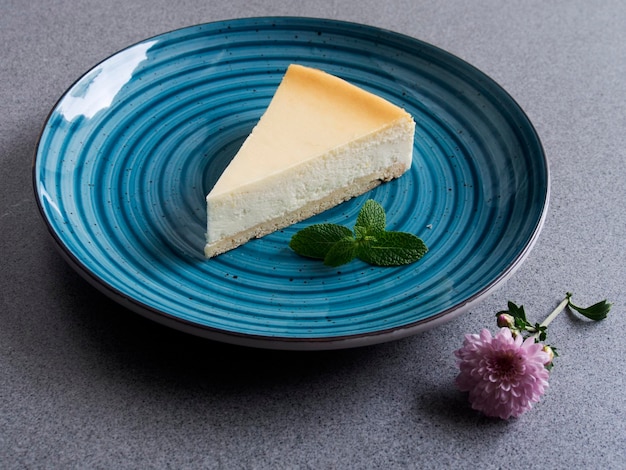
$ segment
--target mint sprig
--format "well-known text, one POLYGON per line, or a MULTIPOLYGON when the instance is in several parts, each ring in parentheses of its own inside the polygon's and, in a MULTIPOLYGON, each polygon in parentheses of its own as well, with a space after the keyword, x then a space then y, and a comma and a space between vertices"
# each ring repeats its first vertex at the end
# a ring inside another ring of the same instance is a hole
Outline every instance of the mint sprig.
POLYGON ((312 225, 301 230, 292 237, 289 245, 298 255, 318 259, 323 259, 325 265, 336 267, 347 263, 356 258, 376 266, 398 266, 412 263, 423 257, 428 249, 421 239, 410 233, 386 230, 386 215, 383 207, 374 200, 367 200, 358 214, 356 224, 353 230, 340 225, 327 223, 312 225))

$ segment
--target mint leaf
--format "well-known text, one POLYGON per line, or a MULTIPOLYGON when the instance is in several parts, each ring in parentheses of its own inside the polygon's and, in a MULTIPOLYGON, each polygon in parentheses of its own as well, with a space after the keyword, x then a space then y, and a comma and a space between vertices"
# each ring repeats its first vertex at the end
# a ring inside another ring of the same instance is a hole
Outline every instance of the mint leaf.
POLYGON ((349 262, 354 259, 356 252, 356 247, 357 245, 354 238, 350 235, 334 243, 324 258, 324 265, 335 267, 349 262))
POLYGON ((360 243, 357 247, 356 256, 367 263, 379 266, 397 266, 409 264, 418 260, 424 256, 428 250, 423 241, 414 235, 405 232, 385 231, 376 236, 375 240, 372 240, 367 243, 360 243))
POLYGON ((324 223, 312 225, 301 230, 294 235, 288 245, 298 254, 302 256, 319 259, 324 259, 334 244, 347 237, 352 237, 352 233, 348 228, 335 224, 324 223))
POLYGON ((576 311, 587 318, 596 321, 602 320, 606 318, 610 310, 612 305, 605 300, 599 302, 589 307, 584 308, 574 305, 571 301, 571 293, 567 293, 568 307, 576 311))
POLYGON ((325 260, 324 264, 331 266, 339 266, 352 260, 357 257, 368 263, 379 266, 397 266, 409 264, 422 258, 428 250, 423 241, 414 235, 404 232, 386 231, 386 214, 381 205, 372 200, 367 200, 359 212, 353 232, 342 226, 335 224, 316 224, 301 230, 292 237, 289 245, 298 255, 325 260))
POLYGON ((354 228, 354 233, 356 237, 357 240, 365 240, 369 238, 371 238, 371 236, 367 227, 361 226, 356 225, 354 228))
POLYGON ((385 231, 386 225, 386 215, 383 207, 375 201, 370 199, 365 202, 357 216, 356 227, 362 227, 366 229, 366 234, 374 236, 385 231))

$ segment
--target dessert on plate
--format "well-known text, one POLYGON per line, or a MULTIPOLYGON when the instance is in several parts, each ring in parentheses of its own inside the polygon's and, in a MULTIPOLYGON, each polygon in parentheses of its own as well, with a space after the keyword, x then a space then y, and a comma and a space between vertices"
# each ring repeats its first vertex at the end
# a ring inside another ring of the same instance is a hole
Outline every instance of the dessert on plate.
POLYGON ((212 257, 238 247, 253 238, 261 237, 324 211, 405 173, 411 167, 415 122, 408 112, 384 99, 323 71, 293 63, 288 68, 267 109, 247 139, 207 196, 207 227, 205 256, 212 257))

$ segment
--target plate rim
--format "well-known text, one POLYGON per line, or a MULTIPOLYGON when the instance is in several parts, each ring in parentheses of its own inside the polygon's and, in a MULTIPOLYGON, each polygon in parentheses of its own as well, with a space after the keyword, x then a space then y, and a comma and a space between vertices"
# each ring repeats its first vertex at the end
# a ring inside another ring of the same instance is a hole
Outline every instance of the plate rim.
POLYGON ((247 347, 286 350, 325 350, 361 347, 404 338, 448 322, 464 313, 504 284, 524 263, 537 242, 547 217, 551 190, 551 175, 549 162, 539 135, 534 125, 524 110, 508 91, 495 80, 475 66, 456 55, 439 47, 412 36, 376 26, 350 21, 303 16, 254 16, 205 22, 173 29, 139 40, 116 51, 91 66, 68 86, 51 107, 40 129, 31 164, 32 186, 39 214, 54 242, 55 247, 65 261, 85 280, 93 287, 120 305, 144 317, 170 328, 212 340, 247 347), (175 33, 199 28, 204 26, 214 28, 220 25, 228 26, 237 23, 254 23, 282 22, 283 26, 296 22, 313 24, 318 23, 342 29, 351 28, 360 28, 405 42, 417 44, 473 70, 477 74, 497 87, 498 91, 503 94, 525 120, 529 130, 535 138, 541 158, 546 179, 541 212, 527 242, 507 267, 489 283, 462 301, 429 317, 403 325, 369 332, 322 337, 296 337, 253 334, 226 330, 189 321, 152 307, 126 294, 97 275, 66 246, 46 215, 38 188, 37 162, 43 135, 54 112, 72 89, 94 69, 116 56, 140 44, 175 33))

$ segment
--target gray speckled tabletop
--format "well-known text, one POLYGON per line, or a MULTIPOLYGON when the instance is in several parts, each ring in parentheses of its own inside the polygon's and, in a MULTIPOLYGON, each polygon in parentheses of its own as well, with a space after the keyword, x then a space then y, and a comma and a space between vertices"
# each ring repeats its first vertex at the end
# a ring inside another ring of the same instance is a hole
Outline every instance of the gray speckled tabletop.
POLYGON ((621 0, 500 2, 495 0, 431 2, 398 0, 378 2, 230 0, 226 2, 88 0, 0 1, 0 160, 0 267, 0 468, 626 468, 626 401, 624 393, 626 249, 626 8, 621 0), (308 16, 347 20, 390 29, 434 44, 475 65, 505 88, 523 108, 540 134, 550 165, 552 186, 549 210, 541 237, 525 263, 504 285, 466 314, 436 328, 399 341, 350 350, 308 353, 255 350, 211 342, 160 326, 121 307, 91 287, 61 259, 38 215, 31 185, 31 163, 39 132, 56 100, 80 75, 109 55, 141 39, 184 26, 239 16, 308 16), (595 324, 564 314, 553 323, 550 335, 561 351, 546 394, 530 412, 507 422, 488 419, 470 409, 465 397, 453 386, 457 371, 453 355, 466 333, 493 326, 494 313, 513 300, 538 317, 550 312, 568 290, 583 304, 606 298, 615 304, 608 320, 595 324))

